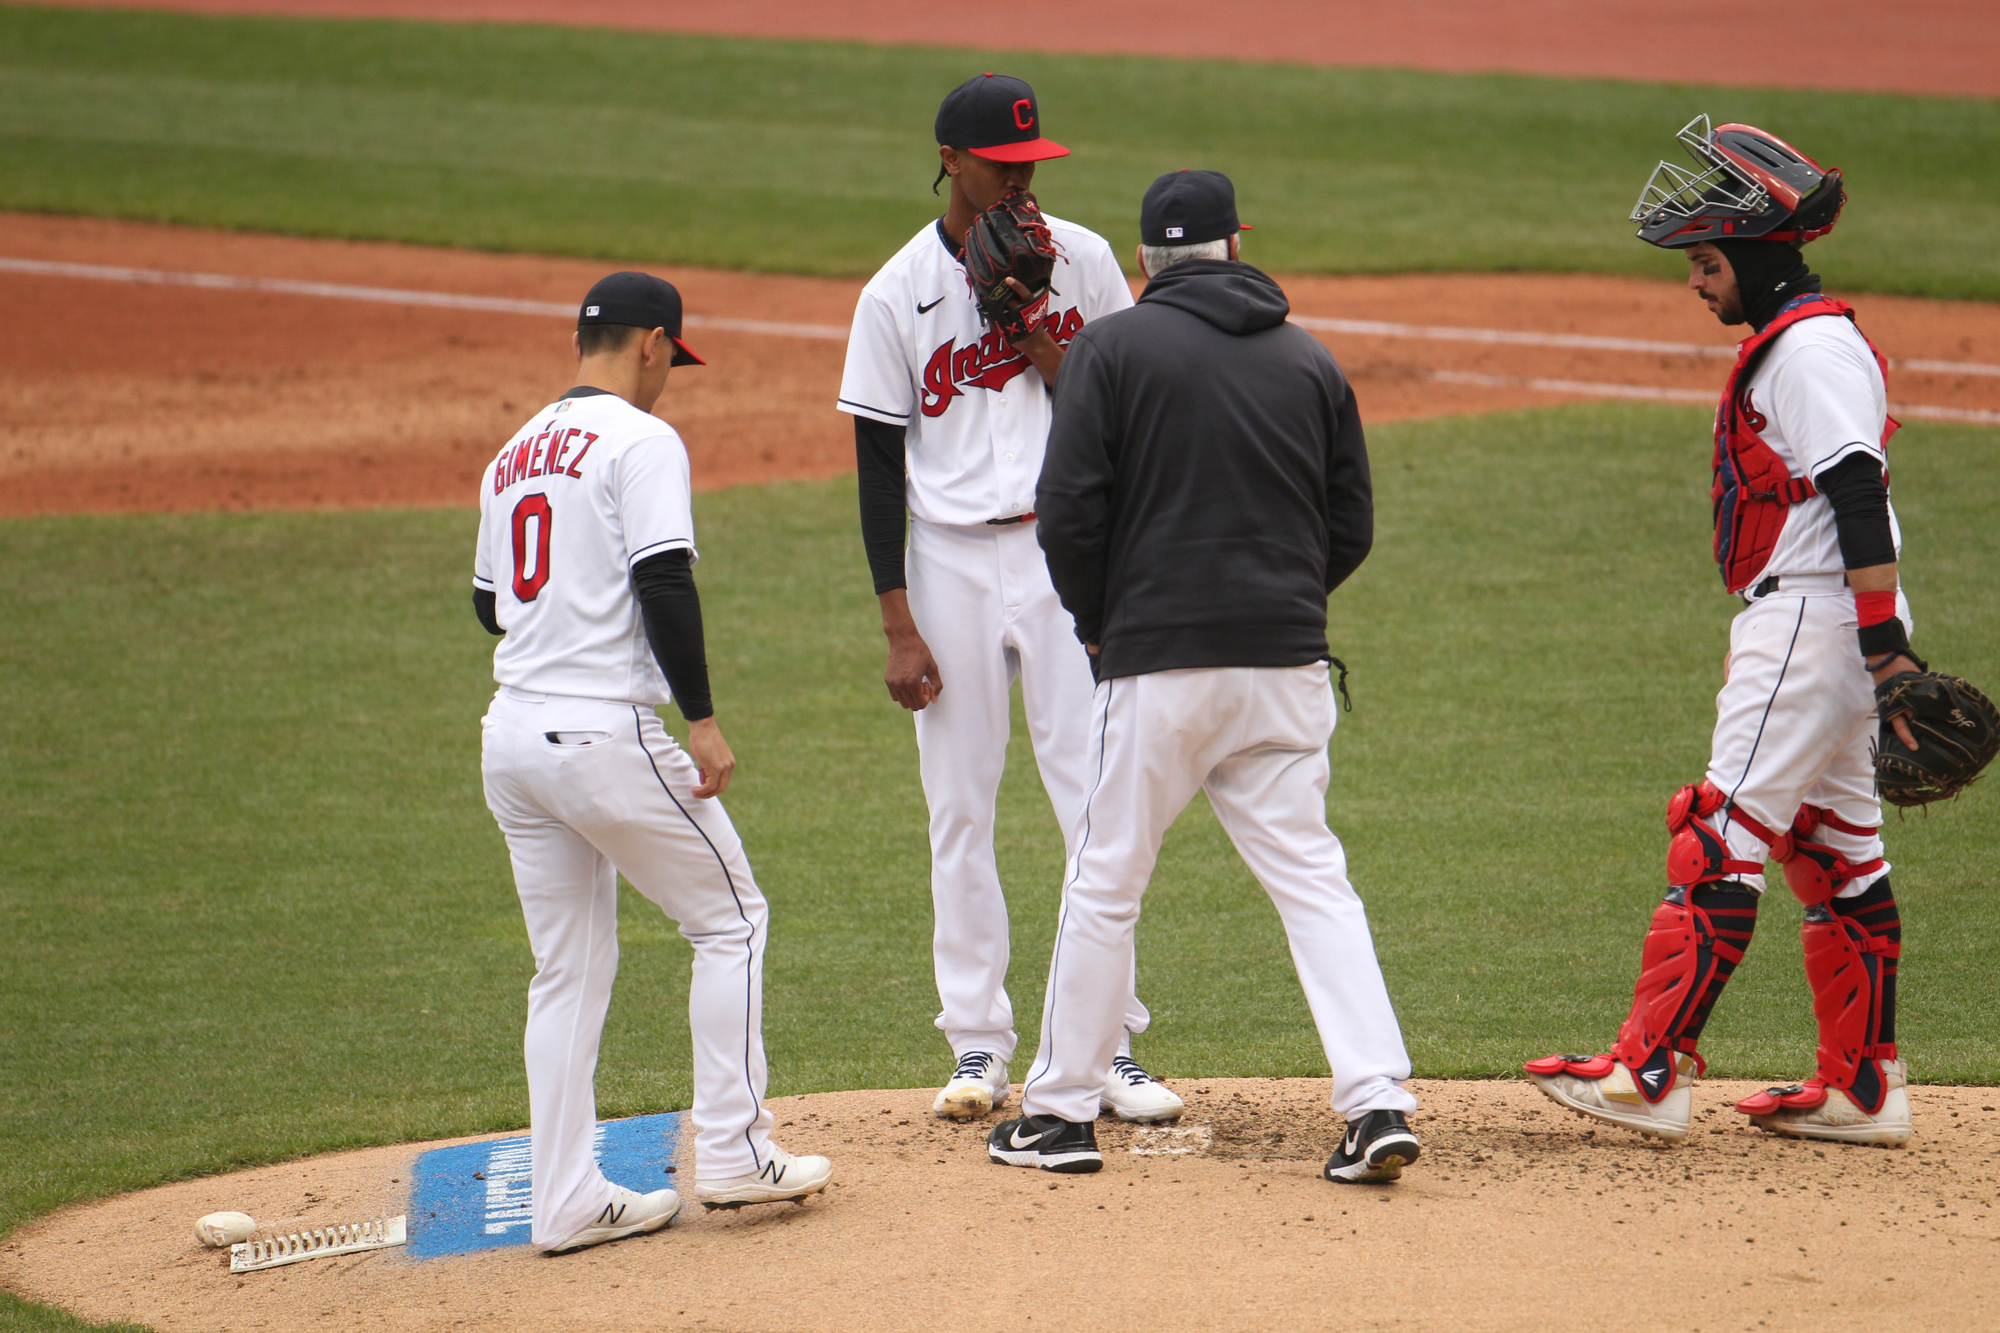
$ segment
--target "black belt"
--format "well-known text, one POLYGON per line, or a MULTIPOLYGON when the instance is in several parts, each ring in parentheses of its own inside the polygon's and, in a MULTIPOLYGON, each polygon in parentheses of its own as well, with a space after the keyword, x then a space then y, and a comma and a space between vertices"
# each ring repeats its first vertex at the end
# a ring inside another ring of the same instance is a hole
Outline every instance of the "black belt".
POLYGON ((986 520, 985 524, 989 526, 1011 526, 1034 520, 1036 516, 1032 510, 1021 514, 1007 517, 986 520))
MULTIPOLYGON (((1777 575, 1769 575, 1741 595, 1746 604, 1760 600, 1781 590, 1782 578, 1777 575)), ((1847 583, 1844 571, 1841 576, 1843 587, 1847 583)), ((1794 576, 1795 577, 1817 578, 1818 575, 1794 576)))

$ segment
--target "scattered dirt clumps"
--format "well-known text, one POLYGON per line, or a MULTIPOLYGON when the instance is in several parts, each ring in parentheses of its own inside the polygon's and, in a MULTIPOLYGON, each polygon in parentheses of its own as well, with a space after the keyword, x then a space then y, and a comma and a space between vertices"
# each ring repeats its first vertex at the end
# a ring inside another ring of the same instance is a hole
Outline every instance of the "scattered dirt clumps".
POLYGON ((2000 1325, 2000 1092, 1978 1088, 1912 1088, 1918 1135, 1907 1150, 1819 1145, 1764 1135, 1728 1108, 1757 1085, 1717 1080, 1696 1086, 1697 1126, 1688 1144, 1673 1147, 1571 1118, 1522 1082, 1417 1082, 1426 1155, 1393 1186, 1332 1186, 1318 1174, 1340 1131, 1321 1079, 1174 1080, 1190 1105, 1175 1131, 1098 1122, 1106 1168, 1092 1176, 1061 1176, 991 1165, 982 1146, 992 1121, 950 1125, 929 1116, 930 1090, 844 1092, 773 1100, 781 1143, 836 1159, 835 1184, 812 1202, 708 1213, 691 1204, 668 1231, 554 1259, 521 1247, 418 1262, 395 1250, 231 1276, 225 1253, 199 1249, 190 1228, 203 1212, 237 1207, 282 1230, 404 1210, 416 1144, 364 1150, 173 1185, 63 1210, 0 1242, 0 1285, 95 1321, 135 1320, 172 1333, 257 1328, 283 1333, 332 1326, 407 1330, 638 1327, 792 1333, 800 1329, 929 1332, 958 1320, 1014 1327, 1123 1327, 1137 1317, 1153 1329, 1545 1330, 1552 1321, 1607 1328, 1971 1331, 2000 1325), (1193 1144, 1173 1156, 1131 1150, 1193 1144))

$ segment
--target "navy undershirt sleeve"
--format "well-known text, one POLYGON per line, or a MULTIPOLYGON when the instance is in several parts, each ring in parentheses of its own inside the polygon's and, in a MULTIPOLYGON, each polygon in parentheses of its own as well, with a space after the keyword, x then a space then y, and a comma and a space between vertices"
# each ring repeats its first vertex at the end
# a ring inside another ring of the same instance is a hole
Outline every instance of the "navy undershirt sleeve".
POLYGON ((1814 478, 1814 484, 1832 506, 1843 565, 1850 570, 1894 563, 1897 558, 1889 520, 1888 495, 1879 460, 1871 454, 1854 452, 1814 478))
POLYGON ((651 646, 682 715, 690 722, 714 715, 705 655, 704 633, 699 597, 692 575, 692 553, 683 547, 646 557, 632 567, 631 578, 651 646))
POLYGON ((492 590, 474 587, 473 592, 473 604, 476 616, 489 634, 499 636, 506 633, 497 621, 496 602, 496 593, 492 590))
POLYGON ((877 595, 906 586, 904 556, 907 522, 906 495, 906 428, 855 415, 854 419, 860 514, 865 551, 877 595))

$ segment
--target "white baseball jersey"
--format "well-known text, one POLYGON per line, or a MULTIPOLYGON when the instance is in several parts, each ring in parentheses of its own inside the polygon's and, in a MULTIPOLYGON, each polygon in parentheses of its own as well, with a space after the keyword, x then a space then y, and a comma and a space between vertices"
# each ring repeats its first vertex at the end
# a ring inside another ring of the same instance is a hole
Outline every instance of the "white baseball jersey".
MULTIPOLYGON (((1749 380, 1750 406, 1767 419, 1760 436, 1788 465, 1794 476, 1812 477, 1853 453, 1866 453, 1887 469, 1880 441, 1887 417, 1886 388, 1870 347, 1850 320, 1833 315, 1802 320, 1779 334, 1749 380)), ((1790 507, 1782 533, 1765 568, 1765 574, 1838 573, 1844 571, 1831 504, 1825 497, 1816 495, 1790 507)), ((1900 548, 1900 535, 1892 505, 1889 515, 1892 537, 1900 548)))
POLYGON ((631 565, 675 547, 694 550, 689 461, 683 443, 671 426, 611 393, 588 391, 558 400, 537 414, 510 441, 483 473, 474 586, 495 592, 497 621, 506 632, 495 651, 495 678, 500 684, 531 692, 655 705, 670 701, 668 685, 653 654, 630 580, 631 565))
MULTIPOLYGON (((930 224, 917 234, 867 283, 857 304, 837 406, 844 412, 907 428, 908 504, 914 517, 938 524, 973 525, 1031 510, 1051 420, 1050 393, 1025 356, 984 321, 970 292, 964 268, 948 246, 940 224, 930 224)), ((1050 334, 1065 346, 1085 322, 1134 305, 1130 290, 1107 242, 1094 233, 1053 216, 1047 222, 1062 254, 1053 271, 1050 334)))

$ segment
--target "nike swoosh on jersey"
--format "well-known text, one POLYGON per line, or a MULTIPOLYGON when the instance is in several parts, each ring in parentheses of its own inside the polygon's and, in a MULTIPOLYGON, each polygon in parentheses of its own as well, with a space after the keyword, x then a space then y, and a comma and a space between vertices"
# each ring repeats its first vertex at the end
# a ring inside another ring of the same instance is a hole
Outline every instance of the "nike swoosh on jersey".
POLYGON ((918 303, 916 308, 919 314, 927 313, 941 303, 945 298, 940 296, 928 304, 918 303))
POLYGON ((1018 1128, 1010 1133, 1010 1146, 1015 1149, 1022 1149, 1037 1143, 1044 1136, 1041 1132, 1023 1139, 1018 1128))

